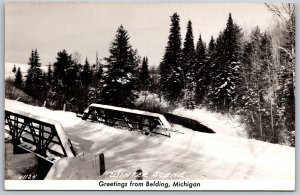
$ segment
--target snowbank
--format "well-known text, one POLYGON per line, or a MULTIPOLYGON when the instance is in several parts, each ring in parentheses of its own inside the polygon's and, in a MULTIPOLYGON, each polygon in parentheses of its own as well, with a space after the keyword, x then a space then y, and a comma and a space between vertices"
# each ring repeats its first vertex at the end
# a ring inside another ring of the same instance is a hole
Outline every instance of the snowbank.
POLYGON ((246 131, 244 127, 239 121, 238 115, 233 117, 228 115, 223 115, 219 113, 214 113, 205 109, 197 109, 191 110, 182 108, 178 108, 172 112, 173 114, 193 119, 210 128, 215 132, 219 134, 227 135, 235 137, 246 137, 246 131))
MULTIPOLYGON (((5 106, 12 106, 21 110, 25 110, 59 121, 79 154, 77 157, 65 158, 57 161, 53 166, 49 172, 46 179, 134 179, 134 174, 139 167, 144 172, 144 179, 196 179, 201 180, 205 179, 212 180, 265 180, 288 181, 295 182, 295 148, 236 137, 219 134, 210 134, 193 131, 185 128, 181 126, 175 125, 176 132, 171 132, 171 138, 160 136, 146 136, 138 132, 115 128, 106 126, 102 124, 84 121, 76 117, 74 113, 59 111, 52 111, 45 108, 31 106, 20 102, 9 100, 5 100, 5 106), (99 153, 105 154, 106 172, 101 177, 99 173, 99 153)), ((204 121, 204 112, 201 117, 204 121)))

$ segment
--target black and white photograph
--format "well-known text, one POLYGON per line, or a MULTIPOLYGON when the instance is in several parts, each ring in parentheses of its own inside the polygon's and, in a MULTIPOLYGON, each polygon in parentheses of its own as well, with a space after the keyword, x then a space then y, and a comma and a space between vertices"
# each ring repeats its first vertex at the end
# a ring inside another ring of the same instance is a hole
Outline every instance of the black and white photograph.
POLYGON ((4 189, 9 190, 176 190, 184 191, 219 190, 295 191, 296 173, 295 134, 296 54, 296 3, 204 3, 200 2, 186 3, 156 3, 152 2, 134 3, 98 3, 32 2, 23 3, 5 2, 4 105, 4 189))

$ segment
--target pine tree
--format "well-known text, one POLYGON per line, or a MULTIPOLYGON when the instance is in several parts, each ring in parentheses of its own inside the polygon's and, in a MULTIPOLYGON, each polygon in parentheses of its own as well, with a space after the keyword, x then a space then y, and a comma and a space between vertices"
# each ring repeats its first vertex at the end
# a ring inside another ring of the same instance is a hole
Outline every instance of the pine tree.
POLYGON ((12 70, 13 73, 16 73, 17 70, 15 64, 14 65, 14 66, 12 70))
POLYGON ((92 73, 93 75, 92 86, 95 87, 98 85, 100 80, 102 79, 104 71, 103 70, 103 65, 99 65, 96 69, 96 71, 92 73))
POLYGON ((91 81, 90 85, 92 88, 96 88, 99 84, 99 82, 102 78, 103 72, 103 64, 101 64, 99 59, 98 56, 98 51, 96 54, 96 63, 94 64, 90 67, 91 73, 91 81))
POLYGON ((87 58, 86 57, 85 63, 82 70, 81 75, 81 82, 82 82, 84 86, 89 86, 91 82, 92 77, 89 63, 87 58))
MULTIPOLYGON (((196 63, 193 71, 195 74, 196 89, 195 94, 196 103, 198 104, 203 103, 204 99, 207 97, 210 84, 210 77, 209 75, 211 70, 209 68, 209 64, 207 59, 206 48, 205 44, 202 40, 201 36, 200 34, 196 49, 196 63)), ((212 47, 214 41, 212 37, 210 44, 210 49, 212 47)))
POLYGON ((50 61, 49 63, 47 72, 47 76, 45 77, 47 77, 47 81, 49 88, 52 87, 53 83, 53 70, 52 72, 50 61))
POLYGON ((105 104, 124 107, 132 107, 134 102, 137 97, 136 93, 137 91, 137 70, 139 62, 139 58, 137 55, 137 51, 132 49, 132 47, 129 42, 129 36, 127 32, 122 25, 118 29, 115 38, 112 42, 109 50, 110 56, 106 60, 108 64, 108 69, 103 76, 103 78, 100 83, 100 84, 96 90, 95 95, 97 96, 96 101, 105 104))
POLYGON ((171 17, 171 26, 170 31, 169 38, 163 58, 162 62, 160 64, 160 80, 162 91, 167 100, 172 101, 173 103, 181 98, 184 87, 183 71, 182 67, 182 56, 181 43, 180 24, 179 26, 180 19, 178 14, 174 13, 171 17))
POLYGON ((229 110, 230 107, 234 106, 234 101, 236 94, 236 87, 240 77, 239 73, 240 69, 239 53, 238 33, 239 35, 240 30, 238 26, 234 24, 230 13, 228 18, 227 25, 223 33, 221 33, 217 40, 217 53, 218 59, 216 63, 216 70, 215 68, 217 74, 215 78, 214 87, 214 103, 218 110, 225 110, 223 111, 229 110))
POLYGON ((243 51, 241 55, 241 75, 243 83, 238 86, 240 90, 240 94, 239 92, 236 97, 238 104, 236 104, 237 109, 240 111, 246 110, 245 109, 246 105, 249 99, 248 98, 246 99, 247 96, 250 95, 249 91, 253 84, 253 83, 255 80, 253 72, 252 59, 254 49, 253 48, 253 43, 249 41, 246 41, 244 44, 243 51))
POLYGON ((148 58, 146 57, 144 57, 142 63, 142 65, 139 72, 139 79, 140 85, 142 90, 146 90, 149 89, 150 79, 148 64, 148 58))
POLYGON ((38 50, 32 50, 31 55, 29 59, 28 65, 30 65, 29 69, 28 69, 26 78, 25 87, 25 92, 34 97, 41 98, 40 95, 39 90, 41 90, 42 80, 41 81, 42 74, 41 65, 39 55, 37 51, 38 50))
POLYGON ((98 57, 98 51, 96 54, 96 63, 94 64, 93 65, 91 69, 91 74, 92 78, 89 90, 88 89, 87 100, 87 104, 89 105, 96 102, 99 102, 101 89, 101 85, 100 81, 103 80, 103 75, 104 71, 103 70, 103 66, 100 62, 99 58, 98 57))
POLYGON ((80 79, 79 66, 73 59, 72 56, 68 54, 66 50, 63 50, 57 53, 56 62, 52 65, 54 66, 53 75, 54 83, 53 88, 51 91, 51 95, 48 100, 54 104, 56 108, 62 109, 64 104, 72 105, 73 108, 69 108, 72 110, 79 106, 73 104, 78 104, 86 97, 82 92, 82 87, 80 79))
POLYGON ((216 57, 217 59, 216 50, 216 42, 213 37, 212 35, 210 41, 208 45, 206 58, 207 58, 206 62, 208 69, 207 73, 208 83, 209 83, 207 89, 207 97, 205 102, 207 107, 213 107, 212 105, 214 94, 213 96, 214 88, 214 79, 216 75, 216 69, 215 71, 216 65, 216 57))
POLYGON ((72 55, 69 55, 66 50, 63 50, 57 53, 56 62, 53 64, 54 68, 53 75, 55 79, 56 80, 66 87, 68 87, 73 81, 74 83, 74 78, 69 78, 73 76, 67 74, 72 70, 72 66, 74 65, 74 61, 72 59, 72 55))
POLYGON ((184 94, 185 92, 184 97, 187 108, 188 107, 192 106, 193 108, 194 101, 196 84, 195 77, 195 71, 194 73, 195 67, 195 55, 194 38, 192 28, 192 24, 190 20, 188 22, 186 35, 182 52, 183 56, 182 65, 183 70, 184 88, 185 89, 184 94))
POLYGON ((260 48, 262 37, 259 27, 256 27, 251 33, 249 42, 245 44, 244 50, 242 58, 242 71, 244 78, 244 83, 246 84, 246 88, 242 97, 242 101, 240 101, 241 105, 240 104, 241 109, 245 110, 244 116, 246 116, 245 121, 248 126, 248 137, 258 139, 263 139, 262 113, 262 100, 261 95, 262 85, 260 84, 261 80, 260 67, 261 63, 260 62, 260 48))
POLYGON ((213 47, 211 52, 209 52, 210 57, 209 59, 209 63, 212 71, 210 73, 210 82, 209 93, 208 93, 210 108, 217 110, 222 110, 221 107, 223 103, 224 99, 224 94, 220 91, 223 84, 226 78, 228 69, 225 65, 225 49, 224 44, 225 46, 224 33, 220 32, 214 44, 212 45, 213 47))
POLYGON ((22 88, 23 80, 22 74, 20 68, 19 66, 16 72, 14 84, 17 88, 21 89, 22 88))
POLYGON ((182 50, 183 58, 182 64, 183 71, 185 78, 188 76, 188 73, 191 73, 194 68, 195 49, 194 44, 194 38, 192 28, 192 24, 190 20, 188 22, 186 35, 184 43, 184 46, 182 50))
POLYGON ((47 95, 50 88, 51 87, 48 82, 48 77, 47 72, 42 72, 41 79, 40 92, 39 90, 40 95, 40 99, 43 101, 47 99, 47 95))

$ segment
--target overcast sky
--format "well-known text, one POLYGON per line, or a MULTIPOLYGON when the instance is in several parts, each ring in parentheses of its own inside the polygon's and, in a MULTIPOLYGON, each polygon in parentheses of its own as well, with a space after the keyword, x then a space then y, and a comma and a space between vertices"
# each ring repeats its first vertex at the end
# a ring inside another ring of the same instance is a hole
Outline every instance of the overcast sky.
POLYGON ((257 25, 264 29, 267 27, 272 20, 272 15, 263 4, 208 4, 200 3, 186 4, 182 3, 172 4, 82 4, 68 4, 64 3, 56 4, 44 4, 40 3, 28 4, 6 4, 5 9, 5 62, 27 63, 31 49, 38 49, 42 64, 46 66, 49 62, 54 63, 58 52, 65 48, 69 53, 79 52, 82 56, 82 63, 87 56, 91 64, 95 62, 96 51, 99 53, 99 58, 107 57, 110 43, 114 38, 118 27, 122 24, 129 34, 131 45, 138 50, 139 55, 148 57, 150 65, 158 65, 161 60, 167 43, 170 26, 170 16, 175 12, 179 13, 180 19, 182 42, 184 41, 186 31, 186 27, 188 20, 192 21, 195 45, 199 37, 199 33, 207 43, 212 35, 215 37, 225 28, 229 13, 231 12, 234 22, 244 29, 251 28, 257 25))

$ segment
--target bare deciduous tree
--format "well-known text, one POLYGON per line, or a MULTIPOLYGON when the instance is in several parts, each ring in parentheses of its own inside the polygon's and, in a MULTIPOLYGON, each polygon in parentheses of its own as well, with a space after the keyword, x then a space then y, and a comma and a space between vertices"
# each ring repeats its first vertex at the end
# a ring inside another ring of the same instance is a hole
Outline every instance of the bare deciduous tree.
POLYGON ((273 4, 265 3, 268 9, 281 19, 284 24, 286 28, 286 31, 290 34, 289 38, 290 43, 289 47, 287 47, 274 43, 276 47, 287 53, 290 58, 293 67, 292 72, 293 70, 293 76, 294 94, 295 96, 295 52, 296 24, 295 13, 296 9, 296 5, 293 3, 287 3, 273 4))

